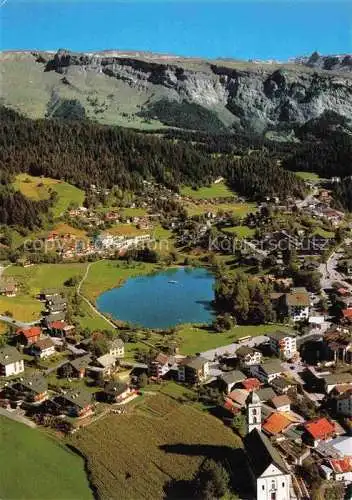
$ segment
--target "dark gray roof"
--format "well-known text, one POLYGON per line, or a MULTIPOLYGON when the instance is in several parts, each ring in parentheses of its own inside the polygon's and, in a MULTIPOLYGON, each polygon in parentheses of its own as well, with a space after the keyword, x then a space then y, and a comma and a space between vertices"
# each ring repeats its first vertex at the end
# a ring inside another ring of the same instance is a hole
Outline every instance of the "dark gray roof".
POLYGON ((280 454, 273 446, 270 441, 261 431, 255 429, 244 437, 244 444, 249 460, 251 468, 256 478, 260 477, 271 464, 273 464, 277 467, 284 473, 288 473, 287 468, 280 454))
POLYGON ((234 371, 225 372, 221 375, 221 379, 226 383, 229 384, 241 382, 245 380, 247 378, 245 374, 238 370, 232 370, 234 371))
POLYGON ((30 391, 39 394, 44 392, 47 391, 48 387, 47 380, 41 375, 33 375, 33 376, 22 379, 18 381, 13 384, 15 386, 20 385, 24 387, 27 391, 30 391))
POLYGON ((269 337, 279 341, 287 337, 295 337, 297 336, 296 332, 292 331, 288 332, 281 331, 277 331, 272 333, 267 334, 269 337))
POLYGON ((77 370, 79 370, 83 368, 86 368, 88 365, 92 360, 92 356, 89 354, 77 358, 69 362, 73 368, 74 367, 77 370))
POLYGON ((269 374, 281 373, 284 371, 281 365, 281 362, 277 359, 273 359, 275 360, 268 361, 262 364, 261 366, 262 370, 264 370, 266 374, 271 375, 269 374))
POLYGON ((249 355, 253 355, 256 351, 256 350, 250 347, 246 346, 240 346, 236 351, 236 356, 239 357, 243 357, 249 355))
POLYGON ((65 319, 65 313, 63 312, 58 312, 58 313, 46 315, 43 320, 47 323, 46 324, 52 323, 56 321, 61 321, 65 319))
POLYGON ((114 396, 118 396, 127 390, 128 386, 126 383, 119 381, 110 381, 112 382, 107 382, 104 387, 104 391, 109 394, 113 394, 114 396))
POLYGON ((74 390, 62 396, 65 399, 74 405, 80 408, 84 408, 90 404, 92 403, 92 394, 85 390, 81 389, 82 390, 74 390))
POLYGON ((0 349, 0 364, 3 365, 7 365, 22 360, 23 358, 19 352, 15 347, 9 346, 5 346, 1 348, 0 349))
POLYGON ((208 360, 200 356, 196 356, 198 357, 188 358, 187 357, 184 361, 184 365, 195 370, 198 370, 202 368, 204 364, 208 362, 208 360))
POLYGON ((271 400, 274 396, 275 398, 276 394, 274 390, 270 387, 267 387, 260 389, 257 391, 257 395, 258 395, 261 401, 261 402, 265 402, 271 400))

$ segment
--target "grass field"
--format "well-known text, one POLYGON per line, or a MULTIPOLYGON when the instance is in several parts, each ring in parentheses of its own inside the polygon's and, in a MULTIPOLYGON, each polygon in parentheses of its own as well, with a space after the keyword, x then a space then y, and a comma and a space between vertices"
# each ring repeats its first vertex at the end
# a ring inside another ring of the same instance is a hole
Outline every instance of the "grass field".
POLYGON ((28 322, 34 321, 40 318, 40 313, 42 309, 40 302, 31 297, 27 296, 22 296, 21 295, 14 297, 0 297, 0 314, 4 314, 6 312, 11 312, 12 316, 16 319, 21 321, 28 322))
POLYGON ((93 499, 84 470, 83 460, 73 453, 35 429, 31 429, 19 423, 0 417, 0 497, 4 499, 24 500, 31 499, 43 500, 48 499, 62 500, 75 499, 93 499))
POLYGON ((33 177, 27 174, 20 174, 16 177, 14 185, 16 189, 22 192, 22 194, 31 199, 38 200, 48 199, 50 195, 50 190, 57 192, 58 198, 53 207, 53 215, 58 218, 69 206, 73 202, 80 206, 83 204, 84 198, 85 196, 83 191, 65 182, 58 180, 49 178, 33 177))
POLYGON ((334 238, 335 234, 334 232, 330 231, 328 231, 320 227, 316 228, 313 234, 313 236, 320 236, 326 238, 334 238))
POLYGON ((93 302, 101 293, 114 287, 119 286, 122 282, 130 277, 151 273, 158 268, 156 265, 147 263, 134 263, 130 265, 127 262, 103 260, 93 264, 90 268, 88 275, 82 287, 82 292, 87 298, 93 302))
POLYGON ((103 499, 114 498, 134 499, 138 498, 151 499, 165 498, 164 486, 170 481, 190 480, 198 469, 205 457, 209 456, 224 460, 232 456, 233 450, 241 445, 239 439, 217 419, 188 405, 181 405, 165 395, 144 396, 142 404, 134 407, 130 414, 118 416, 111 415, 85 428, 72 438, 72 442, 87 458, 92 481, 97 489, 99 498, 103 499))
POLYGON ((177 334, 181 341, 180 348, 180 352, 183 354, 194 354, 198 352, 202 352, 235 342, 238 338, 250 335, 251 336, 265 335, 266 333, 279 330, 283 330, 282 325, 237 326, 227 332, 217 333, 191 325, 183 325, 177 329, 177 334))
POLYGON ((231 234, 235 234, 238 238, 249 238, 253 237, 255 233, 255 229, 247 227, 248 226, 236 226, 232 227, 224 228, 224 231, 231 234))
POLYGON ((313 181, 315 182, 321 180, 321 179, 318 174, 310 172, 304 171, 299 171, 301 172, 296 172, 296 175, 300 178, 305 181, 313 181))
POLYGON ((198 215, 209 212, 213 212, 217 213, 221 211, 226 212, 230 212, 237 216, 241 218, 245 217, 248 213, 257 211, 257 206, 253 203, 218 203, 214 204, 206 203, 202 204, 202 203, 197 204, 193 203, 187 203, 185 207, 189 216, 198 215))
POLYGON ((62 235, 69 234, 74 236, 78 239, 87 239, 87 236, 85 231, 80 229, 75 228, 68 224, 63 222, 59 222, 61 223, 56 224, 50 232, 53 232, 59 234, 57 235, 62 235))
POLYGON ((196 190, 195 190, 190 187, 186 186, 181 189, 181 195, 195 199, 199 200, 204 199, 221 198, 225 198, 234 197, 235 193, 229 189, 227 185, 222 182, 216 184, 215 183, 208 187, 202 187, 196 190))
POLYGON ((120 210, 121 215, 122 215, 126 217, 139 217, 144 216, 147 212, 148 211, 144 208, 124 208, 120 210))
POLYGON ((83 300, 80 308, 80 312, 84 315, 75 317, 76 321, 80 324, 81 328, 87 328, 93 331, 108 330, 115 331, 115 329, 106 321, 93 311, 91 307, 83 300))
POLYGON ((14 317, 19 320, 26 321, 33 321, 39 318, 42 305, 36 298, 37 294, 43 289, 48 288, 63 289, 65 281, 71 277, 76 276, 82 276, 87 264, 41 264, 24 268, 17 266, 11 266, 5 270, 4 275, 14 277, 16 281, 20 284, 20 289, 16 297, 0 297, 0 312, 11 311, 14 317))
POLYGON ((150 233, 150 231, 146 230, 139 229, 133 225, 131 224, 116 224, 107 230, 106 232, 113 235, 114 236, 137 236, 150 233))

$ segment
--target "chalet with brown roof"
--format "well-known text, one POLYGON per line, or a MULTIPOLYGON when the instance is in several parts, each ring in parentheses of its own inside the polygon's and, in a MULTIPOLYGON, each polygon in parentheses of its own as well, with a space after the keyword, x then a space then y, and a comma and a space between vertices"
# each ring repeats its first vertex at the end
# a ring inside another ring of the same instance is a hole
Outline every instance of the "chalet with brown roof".
POLYGON ((87 391, 83 389, 77 389, 61 395, 55 397, 55 403, 60 406, 63 412, 70 416, 75 417, 81 417, 85 416, 93 410, 93 401, 92 394, 87 391))
POLYGON ((284 412, 289 412, 290 410, 291 401, 289 397, 286 395, 278 395, 280 396, 276 396, 271 399, 271 402, 273 406, 277 411, 284 412))
POLYGON ((56 353, 55 346, 53 342, 50 337, 46 337, 39 340, 35 343, 31 345, 30 350, 30 352, 32 355, 41 359, 44 359, 53 355, 56 353))
POLYGON ((50 335, 54 337, 58 337, 63 338, 73 334, 76 328, 72 325, 67 324, 66 322, 61 320, 61 321, 56 320, 48 324, 47 328, 48 330, 49 335, 50 335))
POLYGON ((59 366, 57 372, 60 377, 64 378, 84 378, 86 374, 87 369, 92 360, 92 356, 88 354, 83 356, 82 356, 63 364, 63 365, 59 366))
POLYGON ((153 361, 150 362, 149 367, 149 372, 150 376, 159 379, 163 378, 170 370, 173 363, 173 358, 168 355, 164 353, 160 352, 156 356, 153 361))
POLYGON ((209 374, 209 361, 201 356, 194 357, 188 357, 181 361, 178 366, 178 379, 179 381, 188 383, 192 385, 197 384, 203 382, 208 378, 209 374))

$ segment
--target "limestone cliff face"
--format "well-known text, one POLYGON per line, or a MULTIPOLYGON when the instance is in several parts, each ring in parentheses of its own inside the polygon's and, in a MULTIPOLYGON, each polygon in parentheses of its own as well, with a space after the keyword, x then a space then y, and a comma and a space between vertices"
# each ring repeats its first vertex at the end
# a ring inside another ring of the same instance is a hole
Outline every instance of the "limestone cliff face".
MULTIPOLYGON (((327 60, 318 55, 300 59, 284 64, 249 63, 223 60, 209 61, 148 54, 109 52, 93 54, 82 54, 61 50, 56 53, 31 53, 35 61, 43 66, 43 75, 54 72, 60 75, 65 84, 72 84, 72 89, 77 88, 73 81, 72 74, 103 75, 111 84, 114 92, 118 81, 121 89, 128 89, 128 98, 130 103, 134 102, 134 98, 138 99, 138 112, 145 110, 153 103, 161 99, 173 101, 193 103, 213 112, 230 128, 235 125, 260 131, 286 125, 302 123, 319 116, 325 111, 332 110, 352 120, 352 57, 348 56, 327 60)), ((137 109, 131 105, 130 115, 137 115, 137 109)), ((120 97, 116 91, 116 101, 120 97)))

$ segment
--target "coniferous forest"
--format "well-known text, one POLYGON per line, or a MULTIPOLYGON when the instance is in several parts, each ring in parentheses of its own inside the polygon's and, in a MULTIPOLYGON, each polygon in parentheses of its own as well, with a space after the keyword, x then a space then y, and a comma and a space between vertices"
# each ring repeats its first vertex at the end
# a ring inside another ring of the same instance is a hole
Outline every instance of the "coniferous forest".
MULTIPOLYGON (((316 172, 323 176, 339 175, 345 177, 352 174, 352 136, 344 131, 344 123, 334 116, 324 117, 297 130, 296 135, 300 137, 300 142, 284 143, 271 142, 262 137, 248 137, 244 135, 209 135, 205 133, 186 133, 170 130, 165 134, 147 134, 132 130, 98 124, 87 120, 73 121, 58 119, 32 120, 4 107, 0 107, 0 169, 1 173, 0 214, 0 223, 22 225, 30 228, 40 225, 40 214, 48 210, 51 202, 33 202, 14 192, 10 186, 13 175, 22 172, 37 176, 41 175, 64 180, 84 189, 94 184, 106 187, 117 186, 122 190, 137 191, 141 186, 143 180, 151 180, 162 184, 176 191, 184 184, 196 187, 208 185, 218 176, 223 176, 231 187, 239 194, 255 200, 261 200, 267 196, 277 196, 283 199, 289 196, 303 197, 305 193, 304 183, 292 172, 303 170, 316 172)), ((337 205, 350 209, 351 199, 351 183, 343 182, 335 192, 337 205)))

